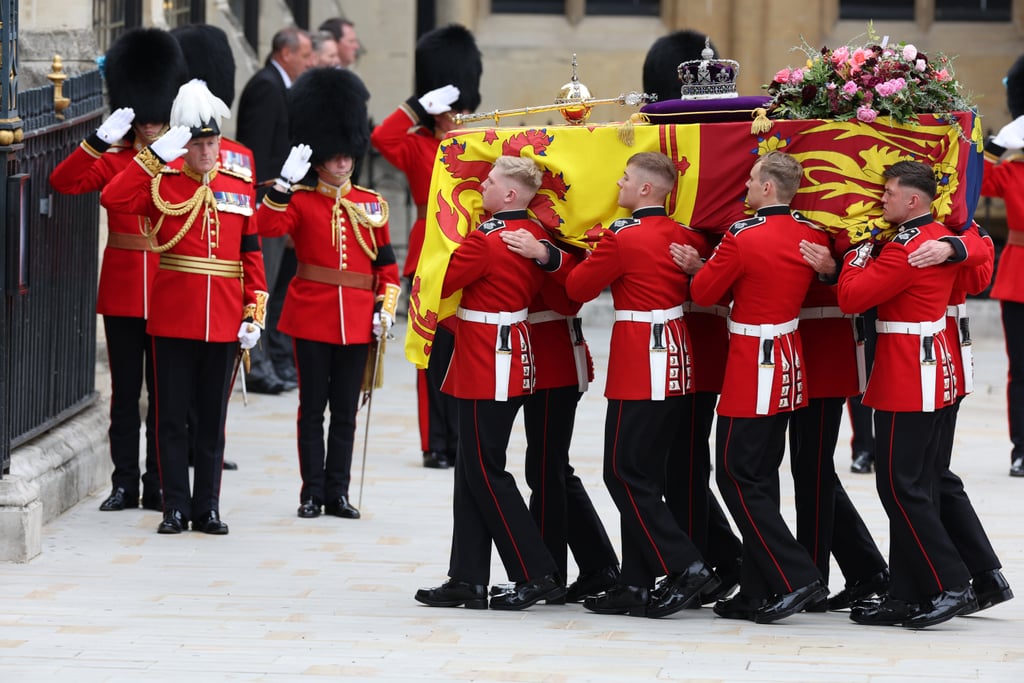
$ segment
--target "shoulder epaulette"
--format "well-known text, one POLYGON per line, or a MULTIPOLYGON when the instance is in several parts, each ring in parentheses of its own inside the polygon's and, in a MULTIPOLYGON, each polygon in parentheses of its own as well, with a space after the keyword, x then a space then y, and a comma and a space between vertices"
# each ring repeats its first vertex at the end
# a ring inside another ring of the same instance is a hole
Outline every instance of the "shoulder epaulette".
POLYGON ((729 232, 734 235, 737 235, 744 230, 765 223, 765 218, 761 216, 753 216, 753 217, 736 222, 729 228, 729 232))
POLYGON ((380 203, 386 203, 386 201, 380 193, 373 189, 357 185, 353 185, 353 187, 367 193, 374 195, 380 203))
POLYGON ((797 211, 792 211, 791 214, 793 218, 799 222, 804 224, 814 229, 823 231, 823 228, 799 212, 797 211))
POLYGON ((242 181, 252 185, 252 177, 236 170, 227 168, 221 166, 218 171, 225 175, 242 181))
POLYGON ((503 220, 493 218, 486 221, 479 226, 478 230, 484 234, 488 234, 491 232, 504 228, 506 224, 503 220))
POLYGON ((895 243, 905 245, 909 243, 920 234, 920 229, 916 228, 910 228, 901 231, 891 240, 895 243))
POLYGON ((160 169, 159 174, 164 175, 176 175, 181 174, 181 170, 170 167, 165 165, 160 169))
POLYGON ((622 218, 616 220, 609 226, 608 230, 615 234, 624 229, 635 226, 640 225, 640 220, 632 217, 622 218))

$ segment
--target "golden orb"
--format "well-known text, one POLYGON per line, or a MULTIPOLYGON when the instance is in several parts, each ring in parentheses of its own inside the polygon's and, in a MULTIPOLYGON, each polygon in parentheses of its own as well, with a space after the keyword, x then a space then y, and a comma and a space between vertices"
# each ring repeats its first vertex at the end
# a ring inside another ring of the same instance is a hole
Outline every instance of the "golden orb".
POLYGON ((559 106, 559 110, 566 122, 572 125, 583 125, 589 118, 592 106, 584 103, 592 98, 588 88, 578 80, 577 71, 576 55, 574 54, 572 60, 572 77, 570 81, 562 86, 554 103, 559 106))

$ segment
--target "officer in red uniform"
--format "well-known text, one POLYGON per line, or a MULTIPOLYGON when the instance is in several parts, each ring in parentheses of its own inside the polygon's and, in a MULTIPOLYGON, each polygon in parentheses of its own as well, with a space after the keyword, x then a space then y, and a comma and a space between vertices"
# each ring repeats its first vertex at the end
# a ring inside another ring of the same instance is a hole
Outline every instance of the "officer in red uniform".
POLYGON ((1005 246, 1001 253, 994 283, 990 294, 991 298, 1000 300, 1003 327, 1008 360, 1007 400, 1009 432, 1012 444, 1010 476, 1024 478, 1024 54, 1016 60, 1006 76, 1007 105, 1014 120, 1002 128, 985 146, 984 171, 981 194, 988 197, 1000 197, 1005 201, 1008 232, 1005 246))
MULTIPOLYGON (((109 439, 113 465, 111 494, 100 504, 100 511, 112 511, 138 507, 140 499, 139 416, 140 393, 144 380, 147 394, 146 435, 146 469, 142 476, 142 507, 158 511, 162 509, 156 450, 155 398, 152 383, 151 339, 146 332, 150 292, 159 261, 144 234, 148 226, 144 217, 116 211, 108 211, 108 239, 102 260, 96 311, 102 315, 110 368, 111 392, 109 439)), ((113 177, 131 163, 134 154, 156 139, 166 128, 175 94, 186 78, 186 65, 180 47, 165 30, 139 28, 126 32, 109 48, 103 65, 113 114, 51 173, 50 182, 54 189, 65 194, 80 194, 102 190, 113 177)))
POLYGON ((839 279, 838 302, 845 312, 859 312, 876 305, 878 310, 876 355, 863 402, 875 410, 877 490, 890 522, 890 587, 886 599, 854 607, 850 618, 858 623, 924 628, 978 607, 968 571, 940 517, 938 492, 940 427, 957 396, 952 353, 959 353, 946 337, 946 309, 960 265, 947 263, 927 268, 916 268, 908 256, 926 241, 950 235, 949 229, 934 221, 929 209, 937 186, 931 167, 920 162, 900 161, 884 171, 883 217, 891 224, 899 226, 897 235, 872 259, 870 243, 848 253, 839 279))
POLYGON ((731 334, 724 383, 717 410, 716 479, 725 503, 740 530, 744 544, 739 594, 715 605, 716 614, 766 623, 785 618, 828 595, 820 574, 804 548, 796 541, 780 514, 779 471, 785 448, 785 434, 790 412, 807 405, 806 380, 801 339, 797 329, 801 304, 815 273, 800 255, 799 245, 802 239, 827 245, 826 234, 790 211, 788 204, 797 191, 803 174, 797 160, 781 152, 771 152, 754 163, 747 185, 747 202, 757 215, 731 226, 712 256, 694 277, 690 291, 696 305, 714 305, 731 290, 732 306, 728 327, 731 334))
POLYGON ((377 192, 351 184, 353 162, 364 155, 368 146, 366 103, 370 93, 352 71, 318 67, 302 74, 289 91, 289 123, 294 146, 273 189, 264 198, 259 211, 260 233, 274 238, 288 234, 294 242, 298 266, 284 302, 279 329, 293 339, 299 382, 298 443, 301 482, 299 518, 318 518, 322 512, 344 518, 359 518, 359 512, 349 501, 352 455, 361 384, 376 320, 378 334, 393 322, 398 295, 398 270, 390 241, 387 204, 377 192), (323 415, 329 404, 330 414, 326 451, 324 443, 323 415), (306 178, 311 162, 316 172, 306 178))
POLYGON ((151 295, 147 331, 153 338, 159 459, 165 511, 158 533, 180 534, 191 520, 192 529, 212 534, 228 534, 228 526, 220 519, 219 502, 227 406, 239 345, 246 350, 256 343, 265 313, 266 295, 251 180, 219 167, 219 122, 230 110, 199 80, 183 84, 172 106, 169 132, 138 153, 132 163, 105 186, 100 200, 109 210, 145 215, 153 226, 147 233, 160 257, 151 295), (189 493, 187 413, 193 400, 197 400, 195 482, 189 493), (165 165, 181 156, 185 160, 179 171, 165 165))
POLYGON ((692 364, 688 334, 683 319, 682 303, 687 297, 688 277, 675 266, 668 250, 672 242, 703 246, 703 236, 666 216, 665 199, 675 186, 678 172, 671 159, 658 152, 644 152, 631 156, 619 184, 618 205, 632 211, 632 217, 615 221, 588 258, 569 274, 566 283, 568 295, 578 301, 589 301, 610 285, 616 312, 612 334, 605 394, 608 401, 605 426, 604 481, 620 514, 622 545, 621 585, 584 601, 585 608, 600 613, 655 617, 671 615, 697 601, 702 590, 712 591, 720 582, 696 547, 678 525, 663 499, 666 461, 677 418, 692 398, 692 364), (655 586, 658 576, 666 577, 655 586))
POLYGON ((455 475, 454 522, 449 580, 439 587, 418 590, 416 600, 429 606, 486 608, 491 542, 496 545, 514 589, 490 598, 491 609, 516 610, 527 608, 540 600, 557 601, 565 595, 564 583, 557 575, 557 567, 517 489, 514 478, 506 470, 506 449, 513 422, 527 395, 533 394, 535 377, 527 307, 540 290, 545 274, 532 263, 510 251, 501 237, 502 232, 526 229, 539 239, 546 236, 542 227, 528 217, 526 209, 541 183, 542 173, 532 160, 516 157, 499 157, 482 186, 483 208, 493 216, 467 235, 451 257, 442 288, 443 298, 462 290, 454 354, 443 389, 458 399, 459 445, 455 475))
MULTIPOLYGON (((385 159, 405 174, 416 209, 416 219, 409 234, 408 249, 402 275, 411 281, 415 274, 424 240, 426 208, 432 172, 441 139, 455 127, 454 113, 467 113, 476 109, 480 104, 479 84, 482 72, 482 59, 472 34, 461 25, 451 24, 425 33, 417 42, 415 58, 415 94, 375 127, 371 134, 371 142, 385 159)), ((453 397, 442 392, 441 387, 451 359, 455 320, 448 319, 438 326, 432 345, 427 369, 417 371, 418 415, 424 467, 443 469, 453 465, 458 442, 457 408, 453 397)))

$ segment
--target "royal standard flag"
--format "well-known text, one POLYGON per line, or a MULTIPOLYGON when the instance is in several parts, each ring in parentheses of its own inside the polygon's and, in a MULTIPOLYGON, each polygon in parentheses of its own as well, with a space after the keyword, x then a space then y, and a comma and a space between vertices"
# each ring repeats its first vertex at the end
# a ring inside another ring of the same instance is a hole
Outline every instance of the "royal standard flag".
POLYGON ((821 120, 775 121, 768 132, 754 133, 749 123, 556 126, 533 128, 486 128, 455 131, 441 143, 433 171, 424 244, 412 288, 405 350, 408 360, 425 368, 438 322, 456 313, 460 293, 441 300, 440 292, 450 256, 471 227, 484 220, 480 187, 496 158, 505 155, 531 157, 543 171, 543 183, 530 208, 533 217, 569 243, 593 247, 605 226, 629 213, 617 206, 617 183, 630 156, 638 152, 661 151, 672 159, 680 175, 666 207, 671 217, 689 226, 718 234, 750 214, 744 202, 746 180, 755 159, 774 149, 793 154, 804 166, 804 181, 792 205, 813 221, 836 233, 840 246, 869 239, 886 240, 894 230, 881 219, 882 170, 899 159, 916 159, 935 166, 941 189, 932 207, 937 218, 955 228, 967 223, 968 209, 966 174, 974 122, 970 112, 943 117, 920 115, 918 124, 892 124, 884 117, 871 124, 821 120))

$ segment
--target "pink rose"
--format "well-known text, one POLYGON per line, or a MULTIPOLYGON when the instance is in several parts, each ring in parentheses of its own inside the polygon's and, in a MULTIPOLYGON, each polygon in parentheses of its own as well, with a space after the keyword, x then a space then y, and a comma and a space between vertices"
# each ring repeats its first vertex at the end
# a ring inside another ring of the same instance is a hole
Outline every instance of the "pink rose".
POLYGON ((850 54, 849 48, 845 46, 841 46, 833 51, 831 60, 835 64, 839 64, 846 61, 849 58, 850 54))
POLYGON ((915 69, 919 72, 924 72, 926 69, 926 63, 924 59, 917 59, 915 63, 915 69))
POLYGON ((794 85, 802 83, 804 76, 804 70, 800 68, 796 68, 790 73, 789 82, 794 85))
POLYGON ((774 78, 775 81, 779 83, 788 83, 792 72, 789 68, 784 68, 777 72, 774 78))
POLYGON ((829 82, 826 86, 826 90, 832 91, 836 90, 837 87, 835 83, 831 82, 829 82))
POLYGON ((947 69, 944 68, 936 72, 935 79, 940 82, 950 81, 951 77, 947 69))
POLYGON ((858 87, 856 83, 852 81, 848 81, 842 86, 843 93, 849 97, 854 96, 858 91, 858 87))
POLYGON ((905 61, 912 62, 917 58, 918 52, 917 48, 912 44, 907 44, 903 49, 903 57, 905 61))
POLYGON ((869 107, 865 106, 862 106, 857 108, 856 115, 857 119, 866 123, 872 123, 877 117, 877 112, 869 107))

